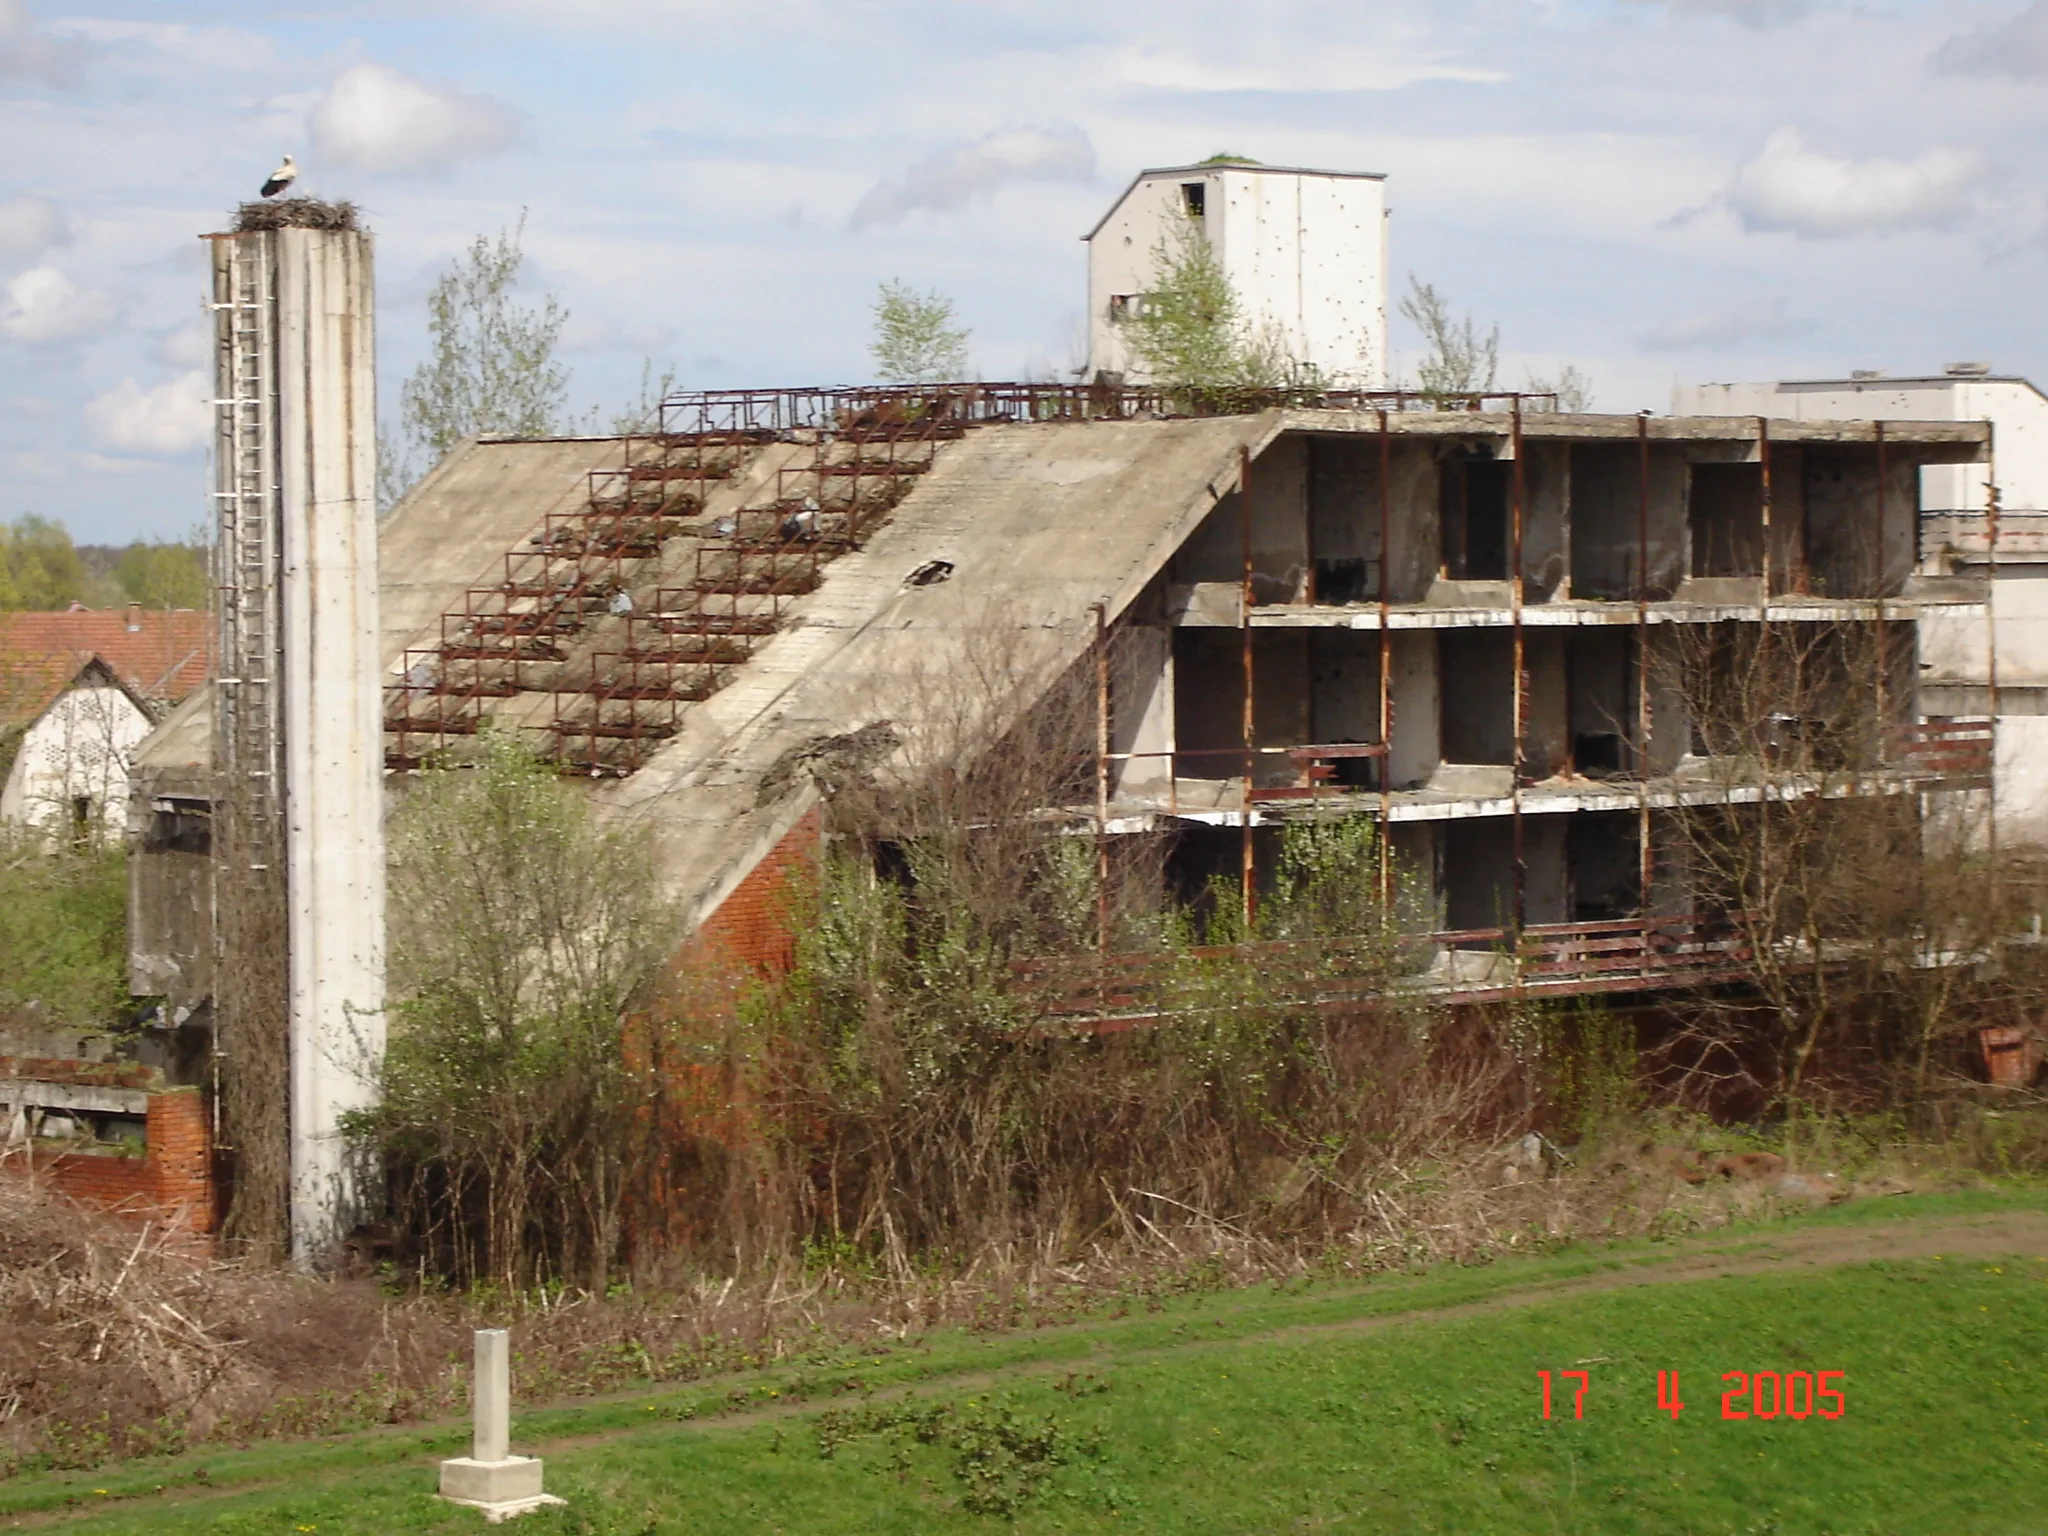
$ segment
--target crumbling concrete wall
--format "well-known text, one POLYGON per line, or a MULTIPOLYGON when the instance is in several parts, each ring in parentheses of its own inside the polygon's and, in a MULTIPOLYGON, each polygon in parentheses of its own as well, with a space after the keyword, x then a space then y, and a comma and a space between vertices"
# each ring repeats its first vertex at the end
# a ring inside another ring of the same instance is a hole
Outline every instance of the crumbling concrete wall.
POLYGON ((1569 444, 1523 440, 1522 490, 1523 506, 1522 563, 1525 601, 1547 601, 1569 591, 1571 533, 1568 520, 1571 456, 1569 444))
POLYGON ((1415 789, 1425 784, 1442 759, 1437 632, 1408 630, 1393 633, 1391 705, 1393 732, 1387 767, 1392 788, 1415 789))
POLYGON ((1524 643, 1525 695, 1523 770, 1529 780, 1542 780, 1565 772, 1571 760, 1567 645, 1571 632, 1550 627, 1526 630, 1524 643))

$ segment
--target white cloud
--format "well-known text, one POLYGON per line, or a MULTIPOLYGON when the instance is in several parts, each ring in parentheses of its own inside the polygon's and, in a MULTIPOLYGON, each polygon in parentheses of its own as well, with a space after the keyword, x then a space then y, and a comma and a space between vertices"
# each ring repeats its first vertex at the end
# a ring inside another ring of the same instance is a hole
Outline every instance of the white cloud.
POLYGON ((1880 234, 1949 224, 1970 208, 1987 169, 1982 154, 1972 149, 1935 147, 1910 160, 1841 158, 1809 147, 1797 129, 1788 127, 1772 132, 1760 153, 1737 171, 1724 199, 1744 227, 1754 232, 1783 232, 1809 238, 1880 234))
POLYGON ((1667 322, 1643 334, 1638 340, 1646 349, 1675 351, 1728 350, 1748 342, 1786 341, 1809 335, 1819 328, 1817 322, 1787 314, 1783 299, 1698 311, 1667 322))
POLYGON ((76 77, 80 51, 76 43, 53 36, 32 26, 25 0, 0 0, 0 80, 15 78, 43 84, 69 85, 76 77))
POLYGON ((103 329, 115 319, 116 308, 110 296, 101 290, 79 288, 61 270, 41 265, 17 276, 6 285, 4 302, 0 302, 0 337, 24 344, 39 345, 65 341, 103 329))
POLYGON ((160 337, 155 348, 156 356, 166 364, 182 369, 200 368, 212 359, 214 340, 212 324, 203 319, 196 319, 160 337))
POLYGON ((1089 180, 1095 174, 1096 154, 1087 133, 1069 122, 998 130, 980 138, 946 145, 909 167, 900 178, 879 180, 862 197, 850 217, 850 228, 899 223, 913 211, 954 212, 990 195, 1005 184, 1023 181, 1089 180))
POLYGON ((562 328, 558 342, 564 351, 610 351, 654 357, 671 352, 679 334, 672 326, 640 316, 627 321, 577 310, 570 313, 562 328))
POLYGON ((1944 71, 1957 74, 1998 75, 2024 79, 2048 74, 2048 0, 2035 0, 2023 10, 2001 21, 1985 23, 1949 39, 1935 54, 1936 67, 1944 71))
POLYGON ((335 165, 376 173, 399 174, 441 166, 458 159, 503 149, 514 137, 518 122, 511 109, 494 99, 435 85, 380 64, 361 64, 340 74, 307 117, 313 146, 323 159, 335 165))
POLYGON ((130 377, 89 401, 85 408, 86 422, 105 445, 137 453, 162 456, 184 454, 206 445, 212 424, 206 375, 195 369, 146 391, 130 377))
POLYGON ((32 262, 53 246, 67 242, 69 235, 59 210, 49 198, 25 195, 0 203, 0 266, 17 266, 32 262))

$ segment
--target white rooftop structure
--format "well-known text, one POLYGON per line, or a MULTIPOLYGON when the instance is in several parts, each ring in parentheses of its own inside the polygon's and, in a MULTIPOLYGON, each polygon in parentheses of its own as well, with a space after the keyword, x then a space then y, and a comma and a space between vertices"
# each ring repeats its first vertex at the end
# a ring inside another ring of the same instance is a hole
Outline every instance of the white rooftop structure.
POLYGON ((1126 375, 1130 382, 1143 382, 1122 338, 1120 320, 1133 313, 1156 278, 1159 256, 1192 221, 1211 244, 1252 325, 1278 334, 1293 359, 1315 367, 1332 385, 1379 388, 1386 377, 1388 262, 1384 177, 1377 173, 1344 172, 1230 162, 1143 170, 1085 239, 1089 248, 1089 372, 1126 375))

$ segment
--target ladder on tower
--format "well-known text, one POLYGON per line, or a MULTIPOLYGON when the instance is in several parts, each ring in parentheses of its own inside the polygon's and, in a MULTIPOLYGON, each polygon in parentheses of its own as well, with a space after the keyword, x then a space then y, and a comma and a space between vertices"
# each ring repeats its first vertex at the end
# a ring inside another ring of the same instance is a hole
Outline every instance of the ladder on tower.
POLYGON ((277 391, 273 242, 243 237, 228 241, 227 293, 213 302, 220 373, 216 411, 216 560, 222 726, 218 743, 220 781, 240 829, 238 854, 249 871, 266 871, 281 852, 280 740, 281 736, 279 570, 280 513, 276 465, 277 391))

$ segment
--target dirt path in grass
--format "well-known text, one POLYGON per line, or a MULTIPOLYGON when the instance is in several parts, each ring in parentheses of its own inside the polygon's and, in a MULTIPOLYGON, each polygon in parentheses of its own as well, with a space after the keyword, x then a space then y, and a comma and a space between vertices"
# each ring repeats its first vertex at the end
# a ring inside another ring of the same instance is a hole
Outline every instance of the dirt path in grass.
MULTIPOLYGON (((1897 1259, 2048 1257, 2048 1211, 2013 1210, 1938 1218, 1698 1235, 1676 1241, 1667 1250, 1631 1253, 1614 1269, 1550 1281, 1536 1280, 1475 1300, 1318 1324, 1282 1325, 1256 1332, 1231 1331, 1207 1338, 1194 1326, 1172 1343, 1117 1350, 1112 1341, 1097 1355, 954 1372, 886 1390, 921 1397, 984 1389, 1008 1379, 1048 1377, 1083 1369, 1164 1357, 1192 1348, 1227 1350, 1353 1334, 1480 1316, 1582 1295, 1745 1275, 1819 1269, 1897 1259)), ((90 1506, 0 1516, 0 1529, 34 1529, 103 1515, 142 1516, 147 1509, 228 1499, 287 1486, 330 1486, 385 1469, 361 1466, 211 1487, 171 1487, 155 1495, 98 1502, 90 1506)), ((810 1399, 728 1412, 712 1409, 687 1423, 694 1427, 740 1428, 815 1414, 832 1405, 830 1399, 810 1399)), ((636 1425, 530 1441, 523 1449, 546 1456, 646 1434, 651 1426, 636 1425)), ((1229 1319, 1206 1319, 1230 1329, 1229 1319)), ((1069 1325, 1099 1328, 1100 1322, 1069 1325)))

